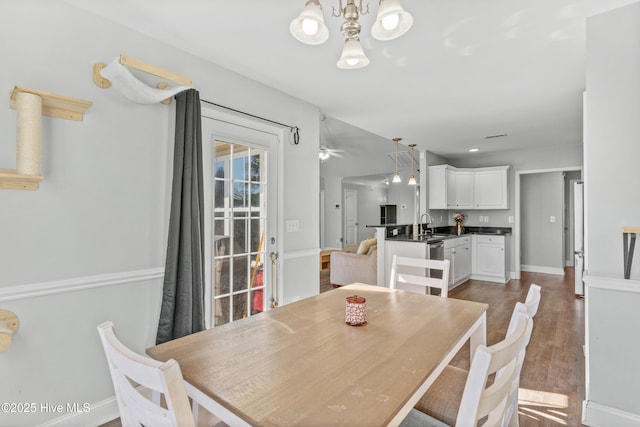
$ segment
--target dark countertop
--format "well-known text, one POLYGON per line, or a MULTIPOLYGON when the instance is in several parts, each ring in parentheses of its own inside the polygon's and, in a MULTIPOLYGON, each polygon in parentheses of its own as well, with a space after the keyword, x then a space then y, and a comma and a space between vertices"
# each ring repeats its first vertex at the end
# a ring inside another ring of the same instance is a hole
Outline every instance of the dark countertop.
MULTIPOLYGON (((458 236, 456 226, 445 226, 443 227, 437 227, 429 230, 431 231, 430 236, 426 238, 422 236, 417 239, 413 239, 411 235, 404 234, 400 234, 396 236, 390 236, 388 235, 386 239, 390 241, 397 241, 423 243, 429 243, 457 237, 462 237, 466 235, 499 235, 510 236, 513 230, 509 227, 475 227, 471 226, 463 228, 463 234, 458 236)), ((406 227, 406 225, 394 225, 393 227, 401 228, 406 227)))

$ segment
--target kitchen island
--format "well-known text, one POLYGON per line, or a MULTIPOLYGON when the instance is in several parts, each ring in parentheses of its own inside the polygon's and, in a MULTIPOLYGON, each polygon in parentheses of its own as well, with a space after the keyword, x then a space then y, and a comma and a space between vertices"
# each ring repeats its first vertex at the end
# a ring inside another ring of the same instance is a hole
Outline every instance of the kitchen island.
POLYGON ((412 235, 413 225, 394 224, 376 226, 378 239, 378 265, 385 268, 378 268, 378 286, 388 286, 391 263, 394 255, 418 258, 445 259, 450 260, 449 290, 467 280, 472 279, 504 284, 509 280, 510 276, 507 266, 510 255, 510 244, 512 231, 510 227, 464 227, 464 234, 458 235, 456 227, 450 226, 430 228, 425 228, 428 232, 415 237, 412 235))

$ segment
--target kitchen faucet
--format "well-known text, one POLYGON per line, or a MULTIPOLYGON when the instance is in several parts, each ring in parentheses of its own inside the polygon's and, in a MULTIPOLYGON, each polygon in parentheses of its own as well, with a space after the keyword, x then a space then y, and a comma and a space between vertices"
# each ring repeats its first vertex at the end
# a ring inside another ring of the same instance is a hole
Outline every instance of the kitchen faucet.
POLYGON ((422 219, 425 215, 428 219, 428 221, 426 221, 427 225, 426 227, 427 229, 427 235, 428 233, 428 227, 429 225, 432 221, 432 219, 429 213, 425 212, 420 217, 420 221, 421 233, 419 234, 425 234, 425 228, 424 228, 422 219))

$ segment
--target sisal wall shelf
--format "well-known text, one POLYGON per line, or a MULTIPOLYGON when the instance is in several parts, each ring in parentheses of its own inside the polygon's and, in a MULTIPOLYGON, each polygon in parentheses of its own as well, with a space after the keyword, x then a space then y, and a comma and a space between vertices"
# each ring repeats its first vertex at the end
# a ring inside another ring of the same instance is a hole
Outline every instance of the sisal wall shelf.
POLYGON ((41 116, 45 115, 57 118, 82 122, 84 114, 92 104, 92 102, 15 85, 10 97, 10 107, 18 111, 18 133, 16 170, 10 170, 0 169, 0 189, 29 190, 38 190, 39 182, 44 179, 40 172, 40 148, 41 116))
POLYGON ((29 93, 40 96, 42 100, 42 114, 53 117, 77 121, 82 121, 84 114, 92 104, 92 102, 51 93, 19 86, 15 86, 12 92, 10 104, 12 109, 17 109, 17 94, 23 92, 29 93))

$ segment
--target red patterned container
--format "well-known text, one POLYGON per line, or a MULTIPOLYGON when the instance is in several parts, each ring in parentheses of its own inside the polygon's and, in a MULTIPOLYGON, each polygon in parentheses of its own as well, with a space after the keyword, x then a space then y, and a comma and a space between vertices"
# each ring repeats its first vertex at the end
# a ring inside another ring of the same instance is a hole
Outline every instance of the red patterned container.
POLYGON ((353 326, 361 326, 366 325, 366 298, 355 295, 346 298, 346 324, 353 326))

